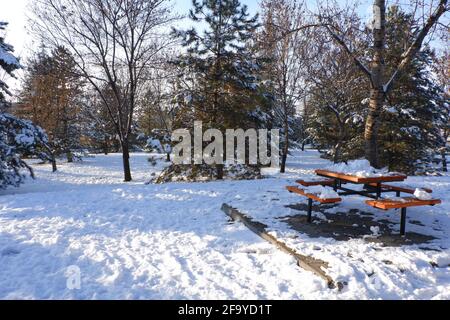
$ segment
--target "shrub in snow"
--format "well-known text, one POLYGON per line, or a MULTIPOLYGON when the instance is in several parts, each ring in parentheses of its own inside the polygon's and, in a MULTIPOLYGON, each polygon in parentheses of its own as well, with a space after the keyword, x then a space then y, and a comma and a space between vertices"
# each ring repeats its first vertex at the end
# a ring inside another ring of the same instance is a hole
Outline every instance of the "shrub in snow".
POLYGON ((171 141, 171 133, 165 130, 154 129, 148 138, 146 142, 145 149, 149 151, 167 155, 167 160, 170 161, 170 153, 172 152, 171 141))
MULTIPOLYGON (((156 183, 181 182, 204 182, 217 180, 217 171, 216 167, 203 164, 204 165, 172 165, 166 168, 156 180, 156 183)), ((233 180, 249 180, 260 179, 262 178, 260 168, 255 166, 241 165, 226 165, 224 169, 224 179, 233 180)))

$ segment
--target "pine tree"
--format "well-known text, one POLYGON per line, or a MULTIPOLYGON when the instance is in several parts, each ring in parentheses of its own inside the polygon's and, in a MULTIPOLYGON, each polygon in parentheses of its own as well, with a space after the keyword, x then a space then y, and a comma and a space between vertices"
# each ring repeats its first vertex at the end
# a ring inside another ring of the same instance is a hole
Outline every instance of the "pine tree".
MULTIPOLYGON (((205 22, 206 30, 201 34, 194 28, 187 31, 180 31, 174 30, 175 35, 182 39, 182 44, 187 50, 187 54, 181 57, 177 63, 192 76, 193 85, 181 94, 189 100, 184 106, 191 109, 190 118, 203 122, 205 129, 212 128, 218 129, 224 132, 226 128, 244 128, 251 123, 250 113, 255 110, 258 92, 258 81, 256 76, 259 66, 252 51, 251 39, 258 26, 258 16, 250 17, 247 11, 247 7, 236 0, 204 0, 200 2, 193 0, 193 8, 190 12, 189 18, 196 23, 205 22)), ((223 179, 223 165, 217 165, 217 179, 223 179)))
MULTIPOLYGON (((380 128, 380 160, 382 164, 393 170, 403 171, 409 173, 425 173, 441 147, 445 145, 441 133, 441 129, 445 122, 445 111, 442 107, 444 103, 442 90, 436 85, 431 72, 434 54, 426 45, 410 63, 388 96, 386 103, 381 114, 383 124, 380 128)), ((398 57, 402 49, 411 44, 411 16, 401 11, 400 7, 392 6, 387 15, 387 30, 389 35, 387 42, 387 68, 394 68, 396 63, 394 57, 398 57)))
POLYGON ((440 54, 435 56, 434 60, 433 69, 436 80, 435 83, 438 85, 441 92, 441 103, 440 107, 441 113, 441 121, 440 131, 442 139, 442 144, 439 150, 441 159, 442 171, 444 172, 448 172, 447 156, 450 152, 449 140, 450 136, 450 55, 449 51, 445 50, 440 54))
MULTIPOLYGON (((19 61, 13 54, 13 47, 5 42, 3 37, 0 34, 0 68, 4 70, 9 77, 14 77, 13 72, 21 67, 19 61)), ((8 86, 5 82, 0 79, 0 111, 4 111, 8 105, 6 99, 5 94, 10 95, 10 91, 8 90, 8 86)), ((0 32, 5 29, 8 23, 0 21, 0 32)))

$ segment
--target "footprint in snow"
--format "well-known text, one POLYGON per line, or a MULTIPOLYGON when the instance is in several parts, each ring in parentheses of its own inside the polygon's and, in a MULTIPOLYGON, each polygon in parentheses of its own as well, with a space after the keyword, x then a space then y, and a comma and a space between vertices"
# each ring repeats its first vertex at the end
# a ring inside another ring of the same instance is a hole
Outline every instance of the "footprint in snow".
POLYGON ((14 248, 6 248, 1 251, 1 256, 9 256, 16 255, 20 254, 20 251, 14 248))

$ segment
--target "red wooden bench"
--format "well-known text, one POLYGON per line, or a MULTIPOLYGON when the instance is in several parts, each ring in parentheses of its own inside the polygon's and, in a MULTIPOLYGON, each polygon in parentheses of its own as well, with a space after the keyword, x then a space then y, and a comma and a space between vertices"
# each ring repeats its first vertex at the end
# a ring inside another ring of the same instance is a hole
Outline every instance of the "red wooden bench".
POLYGON ((369 200, 366 201, 366 204, 375 208, 383 210, 397 209, 401 209, 401 220, 400 233, 403 237, 406 233, 406 209, 409 207, 428 206, 432 206, 440 204, 441 200, 437 199, 427 200, 420 200, 416 198, 412 197, 403 197, 405 198, 393 199, 369 200))
POLYGON ((332 179, 318 179, 309 181, 303 180, 298 180, 295 182, 305 187, 316 186, 333 186, 334 184, 334 180, 332 179))
POLYGON ((312 221, 312 202, 315 201, 321 203, 319 204, 324 204, 337 203, 342 201, 342 199, 340 198, 329 198, 325 199, 318 196, 318 194, 310 193, 309 193, 303 189, 301 189, 295 186, 289 186, 285 188, 289 191, 289 192, 298 194, 299 195, 304 196, 308 198, 308 218, 307 220, 310 224, 312 221))
MULTIPOLYGON (((380 184, 381 188, 385 190, 396 191, 398 198, 400 195, 400 193, 414 194, 416 189, 416 188, 409 186, 400 186, 385 184, 380 184)), ((427 188, 421 188, 419 189, 423 190, 428 193, 432 193, 433 192, 431 189, 427 188)), ((368 184, 373 187, 377 187, 377 184, 373 183, 372 184, 368 184)))

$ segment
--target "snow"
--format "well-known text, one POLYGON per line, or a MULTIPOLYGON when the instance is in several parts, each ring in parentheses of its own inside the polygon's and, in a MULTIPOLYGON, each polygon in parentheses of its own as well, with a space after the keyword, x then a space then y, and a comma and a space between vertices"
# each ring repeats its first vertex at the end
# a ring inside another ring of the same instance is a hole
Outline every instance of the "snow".
POLYGON ((414 195, 417 199, 422 200, 429 200, 433 199, 433 196, 429 193, 422 189, 416 188, 414 195))
POLYGON ((371 166, 369 162, 365 159, 361 159, 359 160, 349 161, 348 164, 344 163, 340 163, 327 166, 326 170, 337 172, 345 174, 352 175, 363 178, 384 176, 388 175, 397 174, 390 172, 386 169, 376 169, 371 166))
MULTIPOLYGON (((306 213, 285 207, 290 204, 307 201, 286 191, 284 186, 293 185, 298 178, 307 180, 314 175, 314 169, 327 167, 331 163, 320 158, 317 151, 308 150, 304 152, 294 152, 288 161, 287 174, 281 174, 275 170, 267 170, 268 178, 254 181, 231 181, 204 183, 145 184, 151 176, 159 173, 166 164, 162 154, 156 166, 151 166, 147 160, 150 154, 136 153, 131 155, 134 182, 123 184, 121 154, 97 155, 79 163, 59 164, 59 171, 53 174, 49 165, 33 164, 37 179, 28 181, 20 188, 0 192, 0 298, 5 299, 383 299, 450 299, 450 242, 448 232, 450 228, 450 176, 409 178, 407 183, 433 189, 433 196, 443 200, 443 204, 433 207, 409 208, 407 231, 437 237, 425 245, 415 245, 386 247, 359 239, 339 241, 326 237, 312 237, 292 230, 281 217, 306 213), (285 243, 299 252, 328 262, 331 266, 327 271, 335 280, 348 283, 342 291, 330 290, 322 279, 298 267, 294 259, 258 237, 240 223, 231 223, 221 209, 222 203, 227 203, 263 223, 285 243), (68 277, 75 270, 80 270, 80 289, 68 289, 68 277)), ((337 206, 326 210, 331 214, 356 208, 373 213, 376 219, 392 221, 393 232, 398 232, 399 213, 379 211, 364 205, 364 197, 350 196, 337 206)), ((382 231, 367 227, 367 235, 372 237, 382 231)), ((323 215, 315 212, 314 219, 324 220, 323 215)))
POLYGON ((28 134, 26 133, 17 134, 15 137, 16 143, 27 146, 30 146, 34 144, 35 142, 35 140, 32 132, 30 131, 28 134))
POLYGON ((12 54, 6 51, 5 48, 1 47, 0 48, 0 60, 3 61, 4 64, 9 65, 15 65, 19 66, 19 63, 16 57, 12 54))
POLYGON ((310 194, 314 194, 315 195, 321 199, 334 199, 339 198, 339 196, 333 189, 322 186, 313 186, 306 188, 305 191, 310 194))

